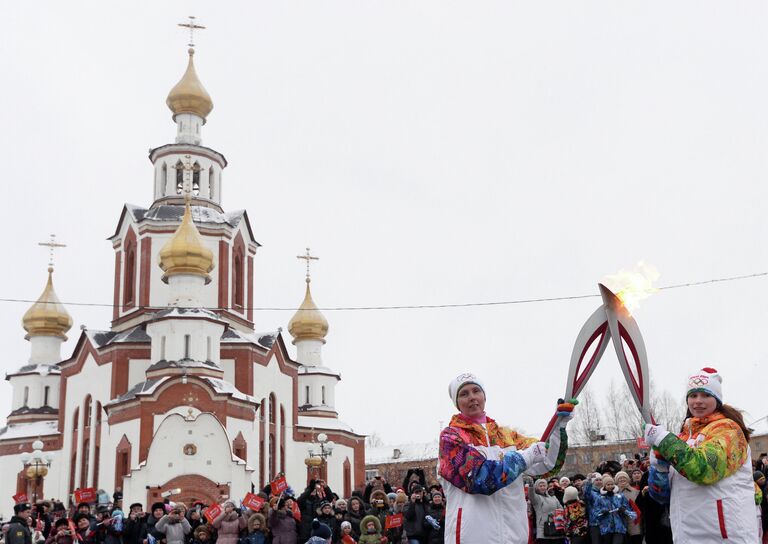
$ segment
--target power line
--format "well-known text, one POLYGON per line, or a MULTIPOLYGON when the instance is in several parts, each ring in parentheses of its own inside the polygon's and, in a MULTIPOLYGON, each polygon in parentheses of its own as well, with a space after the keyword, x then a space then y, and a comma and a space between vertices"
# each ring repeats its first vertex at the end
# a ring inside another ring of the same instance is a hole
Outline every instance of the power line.
MULTIPOLYGON (((456 303, 396 305, 322 307, 320 311, 365 311, 388 310, 428 309, 443 309, 529 304, 551 302, 568 301, 600 297, 599 293, 576 295, 530 298, 495 301, 456 303)), ((713 284, 738 281, 768 276, 768 271, 755 273, 675 284, 654 288, 659 291, 694 287, 713 284)), ((298 311, 297 307, 241 307, 236 308, 230 307, 207 307, 195 308, 213 311, 227 311, 235 309, 239 312, 251 311, 298 311)), ((67 306, 96 307, 111 308, 123 306, 110 303, 68 302, 60 302, 67 306)), ((34 303, 38 301, 30 299, 0 298, 0 302, 13 303, 34 303)), ((164 310, 168 307, 133 306, 137 309, 164 310)))

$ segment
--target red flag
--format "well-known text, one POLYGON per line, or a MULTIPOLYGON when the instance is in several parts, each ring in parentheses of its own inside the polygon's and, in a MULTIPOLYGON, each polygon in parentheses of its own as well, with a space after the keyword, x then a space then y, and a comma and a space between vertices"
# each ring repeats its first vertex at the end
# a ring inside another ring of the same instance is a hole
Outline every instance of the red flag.
POLYGON ((251 493, 247 493, 245 497, 242 502, 242 505, 254 511, 258 511, 262 508, 265 503, 265 499, 255 494, 251 493))
POLYGON ((279 495, 288 488, 288 485, 285 476, 280 476, 271 482, 271 491, 273 495, 279 495))
POLYGON ((95 503, 97 500, 96 488, 82 488, 74 491, 75 502, 80 503, 95 503))
POLYGON ((24 493, 20 493, 12 496, 13 499, 15 504, 18 504, 25 503, 29 502, 28 499, 27 495, 24 493))
POLYGON ((392 528, 398 528, 402 526, 404 517, 402 512, 397 514, 391 515, 386 516, 385 521, 385 530, 388 530, 392 528))
POLYGON ((215 504, 203 511, 203 513, 207 520, 211 523, 223 512, 221 505, 215 504))

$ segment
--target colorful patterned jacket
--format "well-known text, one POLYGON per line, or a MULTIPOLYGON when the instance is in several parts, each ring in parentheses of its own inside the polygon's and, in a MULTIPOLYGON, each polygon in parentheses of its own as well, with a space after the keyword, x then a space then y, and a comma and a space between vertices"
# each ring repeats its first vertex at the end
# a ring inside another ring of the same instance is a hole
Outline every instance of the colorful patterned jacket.
POLYGON ((665 460, 657 467, 652 466, 649 475, 649 492, 652 498, 663 503, 670 502, 670 519, 673 533, 684 542, 713 543, 727 539, 732 543, 751 543, 757 540, 757 523, 754 514, 754 489, 751 466, 751 455, 747 441, 739 425, 718 412, 706 417, 687 419, 680 434, 676 436, 670 433, 659 443, 658 452, 665 460), (668 466, 668 472, 663 471, 668 466))

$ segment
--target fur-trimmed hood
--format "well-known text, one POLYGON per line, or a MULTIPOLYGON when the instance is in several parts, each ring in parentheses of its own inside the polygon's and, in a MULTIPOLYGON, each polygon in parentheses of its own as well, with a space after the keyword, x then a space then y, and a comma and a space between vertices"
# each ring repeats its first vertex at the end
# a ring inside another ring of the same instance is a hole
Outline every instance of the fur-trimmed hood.
POLYGON ((378 517, 373 515, 367 515, 361 520, 360 525, 360 531, 361 535, 367 534, 366 526, 369 522, 373 521, 375 525, 377 533, 381 533, 382 528, 381 523, 378 517))

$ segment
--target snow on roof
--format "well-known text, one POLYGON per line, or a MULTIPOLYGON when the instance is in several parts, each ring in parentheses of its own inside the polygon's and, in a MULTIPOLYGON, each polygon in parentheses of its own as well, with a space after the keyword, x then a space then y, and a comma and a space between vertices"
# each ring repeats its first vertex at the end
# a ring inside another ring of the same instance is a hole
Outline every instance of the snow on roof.
POLYGON ((148 342, 151 340, 144 329, 143 325, 139 325, 120 332, 96 330, 87 329, 85 332, 91 343, 98 347, 104 347, 111 344, 135 342, 148 342))
POLYGON ((754 431, 752 435, 761 435, 768 434, 768 415, 759 420, 754 422, 750 425, 754 431))
MULTIPOLYGON (((128 210, 137 222, 146 220, 176 222, 181 221, 185 208, 183 205, 175 205, 165 204, 148 210, 137 206, 126 204, 128 210)), ((237 210, 227 213, 223 213, 209 207, 192 205, 191 209, 193 221, 197 223, 210 224, 227 224, 233 227, 237 227, 246 210, 237 210)))
POLYGON ((0 429, 0 440, 6 440, 30 437, 47 436, 59 434, 57 420, 51 421, 40 421, 25 423, 11 424, 0 429))
POLYGON ((331 375, 335 376, 340 379, 340 373, 333 370, 329 368, 324 366, 319 366, 303 365, 298 369, 298 373, 307 375, 316 374, 324 374, 331 375))
POLYGON ((109 406, 115 404, 134 398, 140 395, 149 395, 153 393, 157 387, 170 378, 166 376, 161 378, 151 379, 139 383, 125 393, 105 404, 105 406, 109 406))
POLYGON ((226 381, 220 379, 208 377, 202 378, 211 385, 217 393, 230 394, 236 399, 254 403, 254 404, 258 404, 259 401, 254 397, 243 393, 237 389, 234 385, 226 381))
POLYGON ((306 416, 298 415, 298 426, 317 429, 320 430, 336 430, 354 433, 352 428, 341 420, 335 418, 321 417, 306 416))
POLYGON ((280 331, 263 332, 261 333, 255 332, 249 333, 230 328, 222 335, 221 341, 226 343, 229 342, 243 342, 243 341, 259 345, 267 349, 270 349, 274 343, 280 331))
POLYGON ((217 370, 222 371, 221 367, 212 361, 200 361, 187 358, 188 359, 174 360, 161 360, 151 365, 147 368, 147 372, 168 368, 200 368, 217 370))
POLYGON ((7 374, 7 376, 13 376, 21 374, 39 374, 40 376, 55 375, 61 374, 61 369, 57 364, 51 363, 41 363, 37 364, 26 364, 14 372, 7 374))
POLYGON ((365 454, 365 464, 381 464, 419 461, 435 459, 438 457, 438 442, 436 439, 426 443, 411 443, 373 447, 366 447, 365 454))
POLYGON ((165 318, 183 317, 202 318, 206 318, 218 321, 222 321, 219 315, 212 311, 202 308, 183 308, 173 307, 158 312, 154 315, 154 319, 165 318))

